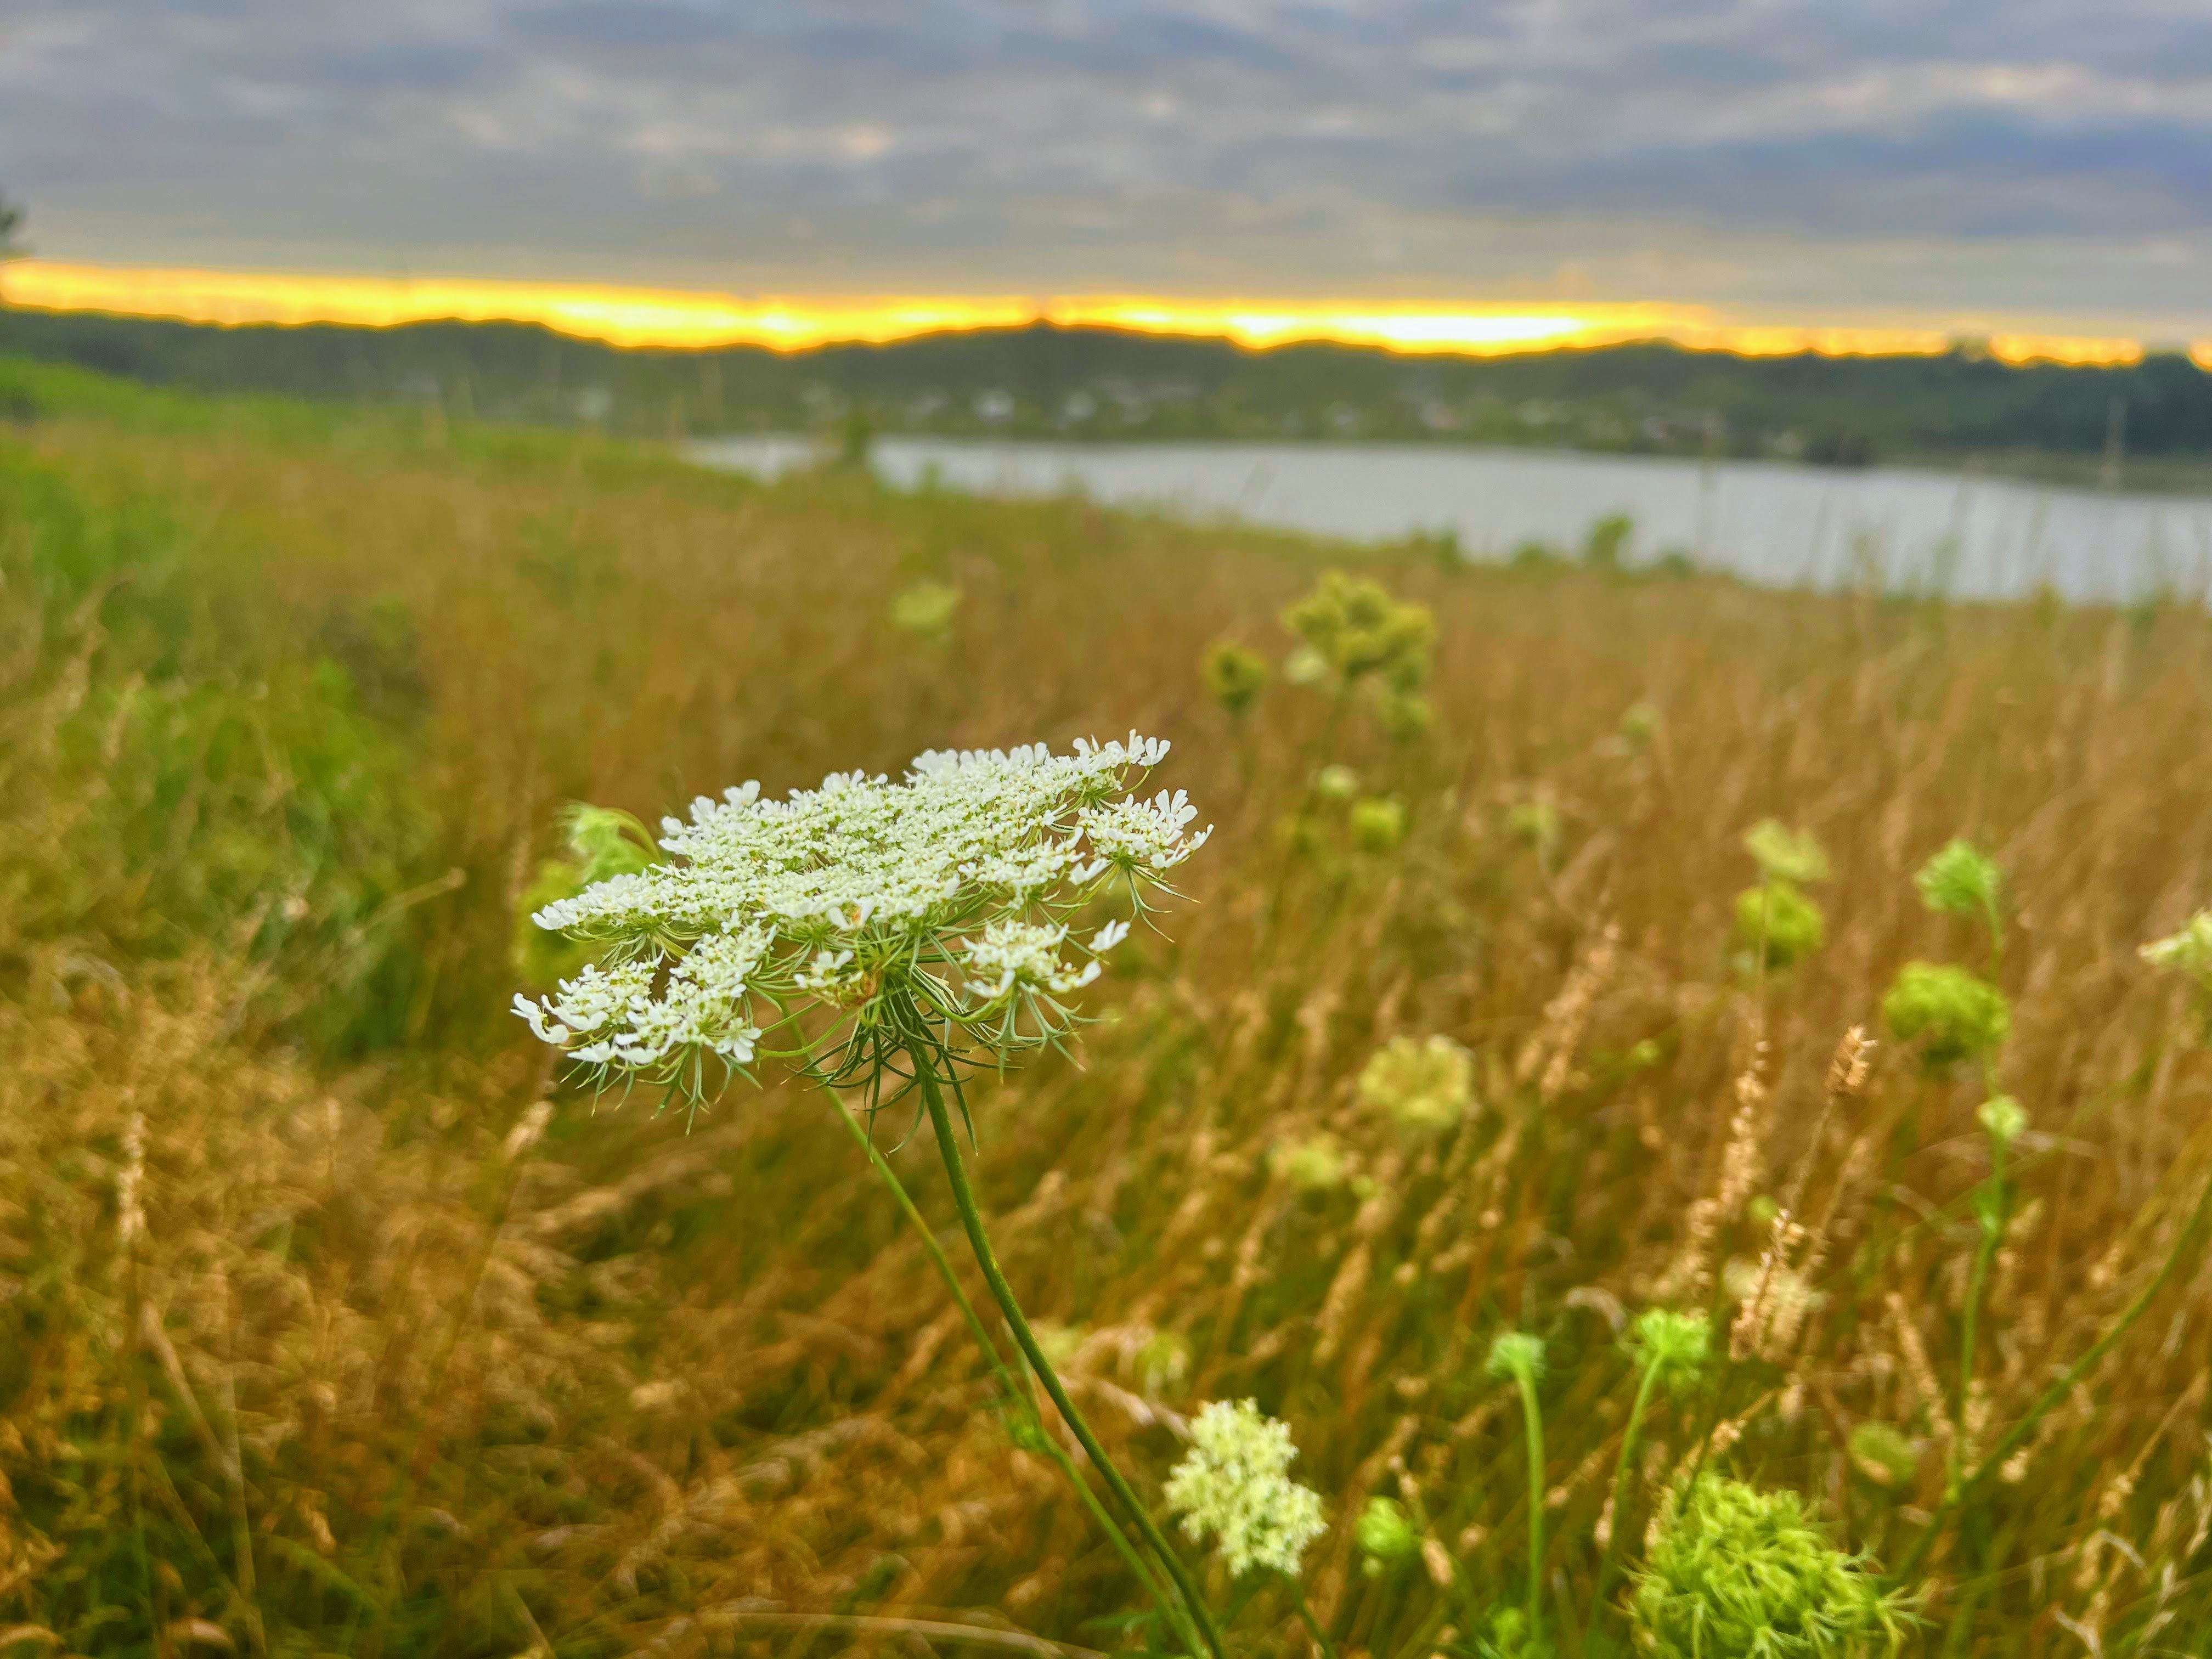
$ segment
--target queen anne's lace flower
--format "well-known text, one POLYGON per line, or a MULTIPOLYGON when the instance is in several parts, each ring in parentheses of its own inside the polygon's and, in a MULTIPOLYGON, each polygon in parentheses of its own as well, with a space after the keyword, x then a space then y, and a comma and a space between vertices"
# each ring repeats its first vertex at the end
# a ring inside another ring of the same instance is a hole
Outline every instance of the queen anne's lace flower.
POLYGON ((1241 1576, 1255 1565, 1294 1575, 1304 1548, 1327 1528, 1320 1495, 1289 1479, 1286 1470, 1297 1454, 1286 1425, 1262 1415, 1253 1401, 1208 1404, 1191 1423, 1192 1449, 1171 1473, 1164 1491, 1170 1505, 1182 1514, 1184 1532, 1194 1540, 1217 1534, 1219 1551, 1232 1576, 1241 1576))
POLYGON ((693 803, 689 822, 665 818, 659 846, 670 860, 616 875, 536 913, 537 926, 601 946, 600 959, 542 1001, 518 996, 515 1010, 540 1037, 586 1066, 677 1081, 690 1056, 704 1053, 738 1065, 751 1058, 763 1030, 814 1005, 863 1024, 869 1008, 890 1000, 919 1011, 933 1029, 1003 1053, 1055 1040, 1074 1018, 1058 1001, 1097 978, 1101 957, 1127 935, 1127 920, 1110 919, 1082 942, 1070 930, 1079 912, 1116 892, 1142 910, 1144 896, 1207 839, 1183 791, 1143 800, 1127 792, 1169 752, 1166 743, 1133 735, 1125 742, 1080 743, 1066 756, 1037 744, 1005 751, 932 751, 918 757, 901 781, 847 772, 782 799, 765 799, 756 782, 693 803))

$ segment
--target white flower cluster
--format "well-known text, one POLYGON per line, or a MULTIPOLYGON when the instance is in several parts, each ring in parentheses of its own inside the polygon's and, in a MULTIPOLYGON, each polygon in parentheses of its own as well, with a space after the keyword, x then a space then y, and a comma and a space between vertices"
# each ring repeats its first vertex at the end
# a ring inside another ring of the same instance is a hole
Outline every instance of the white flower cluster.
POLYGON ((518 995, 515 1010, 539 1036, 586 1065, 672 1076, 687 1056, 705 1051, 738 1065, 751 1057, 763 1028, 807 1003, 848 1012, 888 994, 910 999, 931 1020, 1000 1050, 1054 1040, 1073 1020, 1057 1000, 1090 983, 1129 927, 1118 920, 1073 942, 1073 919, 1111 890, 1125 890, 1133 908, 1207 839, 1184 793, 1133 797, 1131 787, 1168 754, 1167 743, 1132 735, 1126 742, 1081 743, 1067 756, 1036 744, 1007 751, 934 751, 918 757, 902 781, 842 773, 783 799, 764 799, 756 782, 693 803, 690 823, 665 818, 660 846, 671 860, 602 881, 536 914, 538 926, 605 945, 603 959, 540 1002, 518 995))
POLYGON ((1194 1540, 1217 1534, 1219 1551, 1232 1576, 1241 1576, 1255 1565, 1295 1575, 1304 1548, 1327 1529, 1322 1499, 1316 1492, 1290 1480, 1286 1469, 1297 1455, 1287 1426, 1261 1413, 1255 1401, 1209 1403, 1191 1423, 1192 1449, 1172 1471, 1164 1490, 1170 1505, 1183 1515, 1183 1530, 1194 1540))

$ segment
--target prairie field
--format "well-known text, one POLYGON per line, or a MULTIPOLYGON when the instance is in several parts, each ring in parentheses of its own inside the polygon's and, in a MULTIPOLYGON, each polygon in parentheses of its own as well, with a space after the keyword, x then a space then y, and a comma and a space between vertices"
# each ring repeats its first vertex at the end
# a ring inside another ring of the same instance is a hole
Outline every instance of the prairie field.
MULTIPOLYGON (((836 468, 767 485, 708 475, 616 441, 155 396, 55 371, 4 370, 0 447, 0 1646, 22 1654, 545 1656, 1115 1651, 1173 1642, 1060 1467, 1020 1432, 925 1249, 822 1093, 763 1066, 694 1114, 638 1089, 595 1098, 509 1009, 550 960, 528 921, 574 801, 660 817, 749 779, 772 794, 937 750, 1153 734, 1213 834, 1085 998, 1075 1044, 972 1086, 973 1172, 1007 1276, 1107 1451, 1154 1505, 1203 1403, 1249 1399, 1288 1425, 1329 1527, 1306 1553, 1303 1595, 1337 1654, 1394 1659, 1506 1652, 1532 1575, 1524 1399, 1484 1362, 1501 1333, 1543 1340, 1537 1621, 1560 1654, 1626 1652, 1625 1605, 1670 1493, 1694 1470, 1796 1493, 1864 1574, 1893 1576, 1905 1652, 2042 1655, 2212 1652, 2212 1300, 2200 1200, 2212 1178, 2212 1060, 2199 988, 2137 955, 2212 901, 2212 621, 2178 601, 2122 611, 1786 592, 1556 560, 1498 568, 1045 503, 896 494, 836 468), (1281 613, 1335 568, 1433 616, 1426 730, 1279 672, 1297 642, 1281 613), (2011 1016, 1964 1064, 1899 1035, 1884 1004, 1911 961, 1988 975, 2011 1016), (1714 1353, 1692 1385, 1653 1390, 1632 1459, 1632 1323, 1652 1307, 1711 1312, 1714 1353), (1395 1039, 1468 1058, 1468 1100, 1443 1122, 1391 1110, 1367 1067, 1395 1039), (1994 861, 2002 893, 1980 921, 1924 904, 1914 875, 1955 837, 1994 861), (1771 818, 1823 853, 1794 878, 1788 951, 1745 833, 1771 818), (1247 709, 1224 708, 1200 665, 1227 639, 1273 671, 1247 709), (1377 1551, 1358 1522, 1389 1498, 1416 1541, 1377 1551), (2003 1141, 1977 1109, 2002 1091, 2026 1114, 2003 1141)), ((1181 1540, 1239 1656, 1315 1650, 1285 1580, 1243 1577, 1181 1540)), ((981 1299, 929 1129, 896 1104, 875 1137, 981 1299)))

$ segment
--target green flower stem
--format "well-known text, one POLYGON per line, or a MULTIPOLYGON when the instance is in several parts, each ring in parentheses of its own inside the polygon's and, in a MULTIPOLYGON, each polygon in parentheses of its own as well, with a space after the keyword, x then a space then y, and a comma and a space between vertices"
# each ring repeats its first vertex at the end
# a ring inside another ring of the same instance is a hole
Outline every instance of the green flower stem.
POLYGON ((1992 1163, 1987 1204, 1980 1214, 1980 1235, 1966 1295, 1961 1326, 1961 1352, 1956 1411, 1947 1477, 1947 1495, 1956 1493, 1963 1476, 1968 1433, 1968 1417, 1977 1351, 1979 1314, 1994 1257, 2002 1238, 2006 1218, 2006 1144, 1992 1133, 1990 1139, 1992 1163))
POLYGON ((1019 1346, 1048 1395, 1119 1503, 1158 1559, 1184 1602, 1212 1659, 1226 1659, 1219 1633, 1179 1558, 1074 1405, 1036 1337, 996 1259, 969 1182, 931 1055, 915 1048, 908 1050, 957 1208, 978 1265, 1019 1346))
POLYGON ((911 1224, 984 1354, 1001 1389, 1020 1405, 1036 1431, 1036 1444, 1059 1467, 1153 1602, 1160 1607, 1195 1654, 1200 1644, 1199 1634, 1177 1596, 1164 1588, 1118 1522, 1106 1510, 1068 1454, 1042 1426, 1027 1390, 1020 1389, 963 1286, 949 1259, 906 1188, 854 1113, 834 1091, 830 1096, 842 1120, 911 1224))
POLYGON ((1647 1408, 1657 1382, 1660 1366, 1654 1360, 1647 1359, 1643 1366, 1611 1488, 1611 1525, 1601 1554, 1590 1620, 1593 1628, 1601 1617, 1613 1575, 1618 1540, 1626 1522, 1625 1509, 1629 1480, 1647 1408))
POLYGON ((1322 1659, 1337 1659, 1336 1650, 1325 1632, 1311 1611, 1302 1583, 1294 1576, 1288 1576, 1297 1610, 1302 1621, 1313 1640, 1322 1659))
POLYGON ((1515 1374, 1523 1410, 1528 1462, 1529 1509, 1529 1550, 1527 1590, 1527 1615, 1532 1638, 1542 1632, 1544 1531, 1543 1516, 1545 1454, 1541 1416, 1534 1371, 1522 1367, 1515 1374))
POLYGON ((2178 1272, 2212 1211, 2212 1181, 2209 1181, 2160 1270, 2099 1339, 2044 1391, 2030 1409, 1943 1501, 1893 1576, 1900 1579, 1909 1577, 1923 1560, 1955 1510, 2030 1437, 2039 1423, 2095 1368, 2142 1316, 2178 1272))
POLYGON ((1272 958, 1277 929, 1291 874, 1299 856, 1298 838, 1311 816, 1317 793, 1317 767, 1334 749, 1336 735, 1350 702, 1353 682, 1345 678, 1338 688, 1316 743, 1305 757, 1307 778, 1291 821, 1291 836, 1269 897, 1261 930, 1261 963, 1272 958))

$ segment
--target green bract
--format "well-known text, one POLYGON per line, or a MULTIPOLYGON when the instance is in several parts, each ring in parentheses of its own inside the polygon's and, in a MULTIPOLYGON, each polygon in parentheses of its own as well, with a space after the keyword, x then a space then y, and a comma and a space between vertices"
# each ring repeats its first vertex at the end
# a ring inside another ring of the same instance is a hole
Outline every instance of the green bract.
POLYGON ((694 802, 690 823, 664 819, 661 846, 672 859, 605 879, 537 913, 537 925, 602 947, 553 997, 514 1005, 536 1034, 604 1079, 623 1073, 701 1095, 708 1057, 734 1068, 750 1060, 765 1031, 781 1030, 781 1049, 822 1081, 873 1085, 894 1059, 921 1048, 942 1064, 994 1060, 1060 1040, 1075 1022, 1066 998, 1099 975, 1102 957, 1127 936, 1128 921, 1113 918, 1080 939, 1075 924, 1116 893, 1133 907, 1206 839, 1182 791, 1146 800, 1127 792, 1167 754, 1166 744, 1132 735, 1127 743, 1085 744, 1060 757, 1039 745, 1005 751, 932 752, 918 757, 902 781, 845 773, 781 800, 763 799, 757 783, 694 802))
POLYGON ((2002 1044, 2009 1031, 2012 1012, 2002 990, 1961 967, 1913 960, 1903 966, 1882 1004, 1883 1018, 1900 1041, 1923 1040, 1923 1055, 1930 1064, 1941 1064, 1983 1054, 2002 1044))
POLYGON ((1706 1474, 1687 1491, 1670 1492, 1659 1516, 1657 1540, 1637 1577, 1629 1604, 1632 1627, 1640 1650, 1671 1659, 1843 1659, 1901 1634, 1911 1614, 1900 1595, 1884 1593, 1862 1561, 1835 1548, 1793 1492, 1765 1492, 1718 1474, 1706 1474))
POLYGON ((1825 916, 1817 905, 1788 881, 1778 878, 1739 893, 1734 903, 1735 939, 1756 959, 1763 951, 1765 965, 1783 968, 1818 951, 1825 940, 1825 916))
POLYGON ((634 816, 620 811, 574 802, 562 814, 562 822, 568 857, 544 860, 519 903, 513 944, 515 967, 525 983, 538 987, 550 985, 582 969, 592 956, 589 945, 545 931, 535 924, 534 915, 546 906, 573 898, 597 882, 643 870, 656 856, 649 831, 634 816))
POLYGON ((1224 710, 1233 715, 1243 715, 1257 699, 1269 678, 1268 664, 1258 653, 1236 641, 1219 640, 1208 647, 1201 660, 1201 672, 1206 689, 1224 710))
POLYGON ((1428 679, 1436 629, 1432 614, 1425 605, 1398 602, 1377 582, 1332 570, 1325 573, 1310 592, 1285 609, 1283 622, 1334 675, 1347 682, 1376 674, 1399 692, 1416 692, 1428 679))
POLYGON ((1743 836, 1743 844, 1766 878, 1802 885, 1823 881, 1829 876, 1830 866, 1826 852, 1809 832, 1795 831, 1771 817, 1759 821, 1743 836))
POLYGON ((2002 878, 1995 863, 1964 839, 1954 839, 1933 855, 1913 878, 1924 904, 1934 912, 1986 919, 1994 926, 2002 885, 2002 878))

